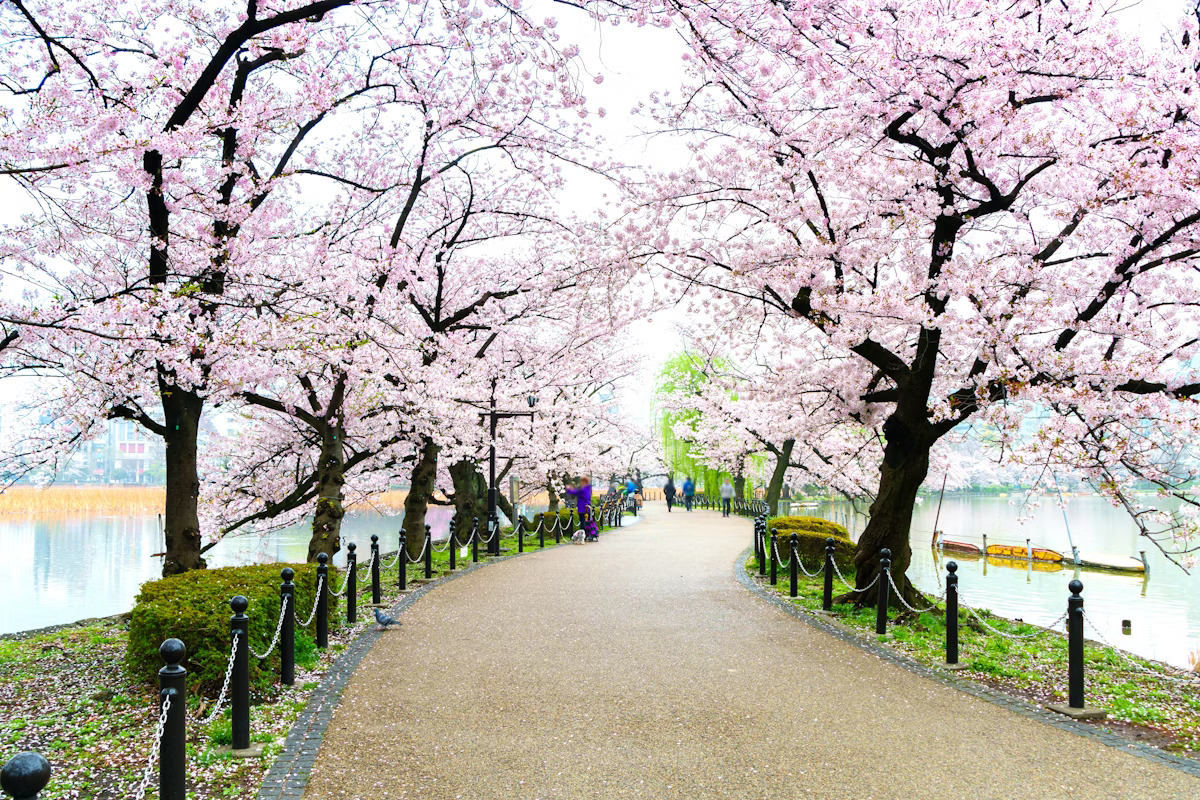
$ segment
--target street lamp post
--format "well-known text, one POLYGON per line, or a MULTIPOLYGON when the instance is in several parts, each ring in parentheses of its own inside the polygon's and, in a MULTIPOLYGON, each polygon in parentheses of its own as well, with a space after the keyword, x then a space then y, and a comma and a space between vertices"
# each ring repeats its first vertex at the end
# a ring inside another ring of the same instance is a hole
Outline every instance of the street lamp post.
MULTIPOLYGON (((490 435, 489 454, 488 499, 488 522, 491 538, 488 545, 488 553, 497 557, 500 553, 500 547, 498 505, 498 488, 496 484, 496 430, 498 420, 519 417, 533 417, 533 412, 503 412, 497 410, 495 392, 498 378, 492 377, 489 410, 479 415, 489 417, 489 431, 490 435)), ((530 395, 528 402, 531 410, 536 402, 536 398, 530 395)))

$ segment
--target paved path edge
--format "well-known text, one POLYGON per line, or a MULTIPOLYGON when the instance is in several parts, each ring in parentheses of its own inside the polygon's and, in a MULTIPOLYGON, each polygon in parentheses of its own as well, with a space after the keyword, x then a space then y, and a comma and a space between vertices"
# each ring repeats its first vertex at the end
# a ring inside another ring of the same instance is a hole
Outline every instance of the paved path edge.
MULTIPOLYGON (((310 772, 316 758, 325 733, 349 679, 372 646, 384 633, 376 628, 368 628, 348 645, 345 650, 334 662, 289 730, 282 751, 265 774, 256 800, 301 800, 306 792, 310 772)), ((450 575, 444 575, 411 591, 388 609, 388 614, 396 618, 432 589, 487 566, 553 548, 547 547, 502 556, 475 563, 450 575)), ((565 540, 554 547, 568 546, 570 542, 565 540)), ((617 528, 608 530, 609 535, 622 529, 617 528)))
POLYGON ((1074 720, 995 689, 927 666, 902 653, 887 647, 840 624, 827 620, 779 595, 752 578, 748 568, 753 555, 749 547, 734 561, 734 577, 748 590, 762 599, 782 609, 810 626, 913 673, 1001 707, 1014 713, 1093 740, 1130 754, 1200 778, 1200 761, 1175 755, 1150 745, 1130 739, 1119 734, 1074 720))

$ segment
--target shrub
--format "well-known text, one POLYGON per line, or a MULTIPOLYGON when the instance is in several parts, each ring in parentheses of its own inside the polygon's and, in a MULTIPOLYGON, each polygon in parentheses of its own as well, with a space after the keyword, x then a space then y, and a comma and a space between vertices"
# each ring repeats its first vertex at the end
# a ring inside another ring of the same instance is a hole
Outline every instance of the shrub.
MULTIPOLYGON (((312 612, 316 586, 316 564, 271 564, 241 567, 195 570, 144 584, 132 610, 125 661, 126 668, 135 678, 149 682, 156 680, 157 670, 164 665, 157 651, 163 640, 174 637, 184 642, 188 653, 183 665, 188 671, 189 691, 214 697, 221 689, 230 652, 230 599, 239 593, 249 599, 249 638, 251 647, 261 652, 271 642, 278 623, 280 572, 286 565, 295 570, 297 631, 298 649, 300 644, 300 623, 312 612)), ((279 673, 279 649, 277 645, 267 659, 248 658, 251 688, 261 691, 273 684, 279 673)), ((343 578, 334 576, 331 568, 331 581, 338 586, 343 578)), ((307 629, 315 634, 315 617, 307 629)), ((332 620, 335 597, 330 596, 332 620)))
POLYGON ((574 516, 574 509, 563 508, 556 512, 548 511, 535 515, 534 520, 534 527, 530 530, 536 530, 536 525, 539 518, 542 522, 544 528, 548 533, 554 529, 555 519, 557 517, 561 528, 565 533, 567 526, 572 520, 574 516))
POLYGON ((778 532, 780 541, 780 557, 786 561, 788 557, 787 545, 784 541, 794 533, 798 535, 798 550, 805 565, 812 569, 811 564, 823 561, 827 538, 833 538, 835 547, 834 558, 838 567, 843 570, 853 566, 855 544, 851 541, 845 528, 840 525, 821 518, 801 516, 772 517, 768 522, 768 531, 774 530, 778 532))

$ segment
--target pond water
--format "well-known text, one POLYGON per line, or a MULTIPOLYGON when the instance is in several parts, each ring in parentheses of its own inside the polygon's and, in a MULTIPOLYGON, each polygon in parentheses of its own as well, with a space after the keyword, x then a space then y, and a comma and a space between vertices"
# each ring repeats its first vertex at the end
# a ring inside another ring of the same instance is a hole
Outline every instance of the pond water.
MULTIPOLYGON (((0 539, 7 557, 0 561, 0 633, 28 630, 94 617, 108 616, 130 610, 142 583, 161 577, 161 559, 152 555, 163 550, 163 539, 158 516, 6 516, 0 517, 0 539)), ((303 524, 265 535, 250 533, 229 536, 204 555, 210 567, 305 561, 310 533, 309 525, 303 524)), ((378 534, 383 552, 396 551, 402 515, 387 516, 374 512, 350 512, 343 521, 343 542, 354 541, 361 552, 369 555, 370 535, 378 534)), ((447 536, 451 509, 435 507, 426 515, 436 540, 447 536)), ((332 560, 337 566, 345 566, 345 547, 332 560)))
MULTIPOLYGON (((936 497, 921 504, 914 512, 911 540, 913 557, 908 576, 919 589, 938 597, 944 592, 945 561, 954 560, 958 565, 960 597, 973 607, 1047 626, 1065 612, 1069 582, 1076 577, 1084 584, 1085 616, 1099 631, 1100 637, 1085 627, 1086 638, 1107 640, 1117 647, 1184 668, 1189 667, 1189 655, 1200 656, 1200 575, 1186 573, 1167 559, 1152 543, 1140 537, 1128 517, 1099 496, 1068 497, 1065 512, 1050 498, 1037 509, 1021 509, 1020 500, 989 496, 945 497, 939 513, 936 497), (1133 557, 1145 550, 1149 571, 1144 575, 1107 572, 1034 562, 1032 569, 1027 562, 972 557, 935 551, 931 546, 934 519, 946 539, 981 544, 985 534, 989 543, 1025 545, 1026 540, 1070 556, 1072 539, 1084 559, 1091 552, 1133 557), (1122 620, 1131 621, 1131 633, 1122 634, 1122 620)), ((866 516, 853 514, 847 504, 834 502, 808 512, 846 524, 856 541, 866 523, 866 516)))

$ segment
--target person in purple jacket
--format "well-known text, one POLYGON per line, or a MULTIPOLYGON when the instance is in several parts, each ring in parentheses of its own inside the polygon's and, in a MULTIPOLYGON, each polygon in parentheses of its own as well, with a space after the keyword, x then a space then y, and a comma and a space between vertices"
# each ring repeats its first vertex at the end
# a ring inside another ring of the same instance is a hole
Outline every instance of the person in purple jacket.
POLYGON ((585 541, 598 541, 598 528, 592 514, 592 489, 589 478, 583 476, 576 487, 566 487, 565 493, 575 498, 585 537, 585 541))

